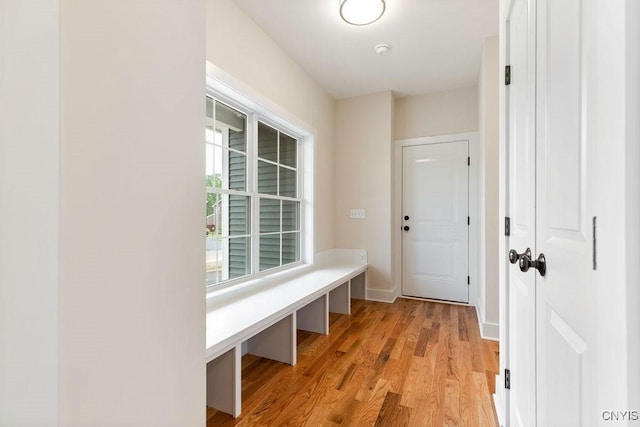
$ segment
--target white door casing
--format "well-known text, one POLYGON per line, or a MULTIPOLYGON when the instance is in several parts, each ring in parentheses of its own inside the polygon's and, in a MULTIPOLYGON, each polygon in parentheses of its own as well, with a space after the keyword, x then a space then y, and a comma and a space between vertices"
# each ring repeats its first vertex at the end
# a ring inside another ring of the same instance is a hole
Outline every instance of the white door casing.
POLYGON ((469 210, 469 142, 464 140, 451 142, 403 147, 403 192, 402 227, 403 271, 402 291, 403 295, 469 303, 469 226, 468 222, 469 210))
MULTIPOLYGON (((513 0, 507 19, 507 60, 511 68, 511 82, 506 92, 507 104, 508 177, 506 214, 510 219, 510 235, 507 246, 521 254, 528 248, 535 254, 535 121, 535 0, 513 0)), ((535 277, 533 273, 523 274, 516 263, 509 266, 508 283, 508 353, 511 378, 509 422, 513 426, 535 425, 535 300, 536 296, 535 277)))

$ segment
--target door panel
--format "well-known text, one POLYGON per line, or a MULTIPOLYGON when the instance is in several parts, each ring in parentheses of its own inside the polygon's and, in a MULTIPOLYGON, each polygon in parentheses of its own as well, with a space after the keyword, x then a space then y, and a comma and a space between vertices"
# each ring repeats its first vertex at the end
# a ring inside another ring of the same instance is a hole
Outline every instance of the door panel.
POLYGON ((596 310, 591 269, 591 222, 588 212, 587 160, 589 152, 587 97, 588 77, 585 71, 586 50, 584 28, 587 2, 579 0, 538 0, 537 135, 537 248, 547 259, 548 271, 544 278, 535 272, 537 284, 537 375, 538 421, 540 425, 576 425, 595 424, 599 414, 592 413, 593 391, 598 388, 591 383, 590 372, 594 372, 592 343, 595 343, 593 317, 596 310))
POLYGON ((469 210, 468 193, 468 141, 454 142, 403 147, 403 216, 408 215, 409 219, 402 222, 410 229, 403 231, 403 295, 464 302, 468 302, 468 288, 467 277, 469 273, 468 259, 469 243, 467 218, 469 210))
POLYGON ((416 265, 416 275, 438 280, 448 280, 453 282, 457 280, 459 244, 456 240, 436 242, 438 241, 416 243, 416 248, 419 253, 428 253, 432 256, 427 257, 421 262, 416 265))
POLYGON ((539 76, 539 88, 546 100, 546 105, 541 105, 539 121, 542 125, 539 143, 545 145, 548 182, 554 184, 546 187, 548 229, 550 238, 555 234, 562 238, 582 239, 581 227, 583 206, 583 200, 581 196, 582 180, 582 164, 583 141, 581 129, 581 93, 580 32, 581 0, 540 2, 539 28, 546 26, 546 35, 540 34, 539 52, 541 65, 546 64, 556 68, 543 71, 539 76))
MULTIPOLYGON (((582 405, 582 396, 578 386, 581 381, 586 344, 575 332, 572 327, 562 320, 558 314, 549 308, 546 312, 548 316, 543 323, 546 330, 542 335, 546 337, 546 349, 547 357, 553 358, 553 363, 548 364, 546 370, 547 377, 555 380, 553 386, 546 389, 547 395, 538 397, 542 403, 542 413, 538 418, 560 426, 583 425, 579 417, 582 405)), ((541 368, 540 373, 544 373, 541 368)))
MULTIPOLYGON (((508 240, 508 247, 522 254, 528 248, 535 254, 535 67, 535 4, 533 0, 514 0, 507 22, 508 50, 507 55, 511 70, 511 83, 507 88, 508 157, 507 214, 511 219, 511 234, 508 240)), ((535 276, 522 273, 516 264, 509 267, 508 286, 509 321, 508 362, 511 373, 510 406, 509 416, 511 425, 518 426, 535 425, 535 319, 535 276)))

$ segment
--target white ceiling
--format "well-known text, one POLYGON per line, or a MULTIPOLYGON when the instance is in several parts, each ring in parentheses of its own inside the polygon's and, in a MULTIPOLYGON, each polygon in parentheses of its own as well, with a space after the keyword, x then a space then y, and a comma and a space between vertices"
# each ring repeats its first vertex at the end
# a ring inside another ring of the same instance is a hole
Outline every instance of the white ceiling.
POLYGON ((389 90, 400 96, 411 96, 477 85, 483 40, 498 33, 498 0, 386 0, 386 12, 379 21, 367 26, 353 26, 342 21, 338 13, 339 0, 234 0, 241 8, 315 80, 337 99, 389 90), (392 47, 384 56, 378 56, 374 51, 374 45, 386 43, 392 47))

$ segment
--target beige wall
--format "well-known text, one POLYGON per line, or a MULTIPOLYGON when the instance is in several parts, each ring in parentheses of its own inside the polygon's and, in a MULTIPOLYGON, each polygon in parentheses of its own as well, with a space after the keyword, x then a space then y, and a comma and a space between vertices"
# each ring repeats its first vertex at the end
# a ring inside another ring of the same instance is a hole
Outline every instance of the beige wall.
POLYGON ((485 39, 482 58, 478 89, 479 97, 480 158, 480 174, 481 178, 480 187, 480 260, 479 264, 480 276, 478 291, 478 308, 483 328, 494 338, 498 339, 497 330, 499 311, 498 267, 500 222, 498 209, 499 205, 499 159, 498 155, 499 121, 499 109, 498 105, 499 93, 499 68, 498 63, 499 41, 497 36, 485 39))
POLYGON ((395 139, 404 139, 467 132, 478 130, 478 92, 477 87, 465 88, 419 96, 397 99, 395 106, 395 139))
POLYGON ((205 426, 205 316, 203 230, 203 153, 205 57, 205 1, 159 2, 152 0, 128 0, 92 1, 62 0, 60 9, 61 77, 61 150, 59 336, 59 426, 205 426))
POLYGON ((392 175, 392 153, 394 105, 394 100, 390 91, 370 95, 340 100, 336 102, 336 169, 335 204, 336 246, 347 248, 363 248, 368 251, 370 267, 369 274, 369 288, 387 291, 393 290, 392 275, 391 220, 392 195, 391 191, 392 175), (349 210, 355 208, 365 209, 366 219, 349 219, 349 210))
POLYGON ((230 0, 207 0, 207 60, 252 89, 275 103, 291 114, 313 127, 317 133, 315 148, 315 241, 316 251, 334 248, 333 198, 334 178, 334 100, 314 81, 274 42, 230 0))

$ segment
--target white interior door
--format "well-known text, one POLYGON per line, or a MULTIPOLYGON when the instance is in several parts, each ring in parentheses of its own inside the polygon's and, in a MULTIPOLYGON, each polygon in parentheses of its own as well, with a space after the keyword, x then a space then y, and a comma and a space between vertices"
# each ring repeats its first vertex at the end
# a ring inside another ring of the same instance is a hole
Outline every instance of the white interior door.
POLYGON ((508 40, 507 60, 511 68, 511 81, 507 90, 508 132, 508 214, 511 219, 511 233, 508 246, 518 252, 517 262, 510 267, 508 281, 508 367, 512 373, 509 403, 510 425, 573 426, 597 424, 599 415, 594 409, 596 382, 594 351, 596 325, 593 281, 591 275, 592 260, 589 179, 593 174, 589 161, 588 117, 585 35, 586 0, 514 0, 509 13, 507 29, 508 40), (540 253, 545 257, 545 269, 535 262, 540 253), (522 254, 529 247, 530 254, 522 254))
MULTIPOLYGON (((507 22, 508 49, 507 58, 511 72, 511 83, 507 86, 508 150, 508 163, 507 214, 510 218, 510 235, 507 247, 522 255, 528 247, 532 254, 536 251, 535 238, 535 0, 513 0, 507 22)), ((508 289, 508 337, 508 364, 511 379, 509 420, 511 426, 534 426, 536 418, 535 383, 535 305, 536 291, 534 274, 520 272, 517 262, 509 266, 508 289)))
POLYGON ((403 256, 403 272, 402 285, 403 295, 461 302, 469 302, 469 228, 468 224, 469 208, 469 171, 468 160, 469 152, 468 141, 452 142, 403 147, 403 236, 402 240, 403 256))
POLYGON ((586 0, 538 0, 537 46, 537 177, 536 196, 538 209, 536 239, 538 251, 544 254, 548 267, 544 277, 535 271, 537 291, 537 379, 538 425, 595 425, 601 419, 593 396, 598 388, 594 377, 596 370, 594 355, 596 323, 595 282, 592 278, 592 221, 588 187, 593 170, 589 168, 590 150, 590 133, 588 128, 587 63, 588 55, 585 42, 587 24, 585 20, 590 2, 586 0))

